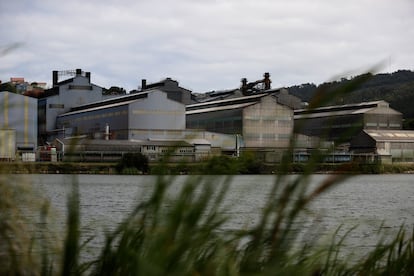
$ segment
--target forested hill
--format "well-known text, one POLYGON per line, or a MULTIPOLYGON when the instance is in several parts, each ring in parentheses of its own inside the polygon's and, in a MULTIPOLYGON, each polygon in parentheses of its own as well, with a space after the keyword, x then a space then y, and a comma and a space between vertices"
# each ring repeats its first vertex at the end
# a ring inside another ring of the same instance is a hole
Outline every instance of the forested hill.
MULTIPOLYGON (((414 72, 407 70, 400 70, 393 73, 370 75, 370 78, 357 89, 349 93, 345 97, 334 99, 333 104, 342 104, 355 103, 367 101, 382 100, 389 102, 392 108, 403 113, 405 119, 414 119, 414 72)), ((358 77, 358 76, 351 79, 341 79, 340 81, 328 82, 319 85, 311 84, 310 83, 289 87, 290 93, 300 98, 304 101, 309 102, 317 90, 321 88, 328 88, 328 91, 342 85, 344 85, 358 77)))

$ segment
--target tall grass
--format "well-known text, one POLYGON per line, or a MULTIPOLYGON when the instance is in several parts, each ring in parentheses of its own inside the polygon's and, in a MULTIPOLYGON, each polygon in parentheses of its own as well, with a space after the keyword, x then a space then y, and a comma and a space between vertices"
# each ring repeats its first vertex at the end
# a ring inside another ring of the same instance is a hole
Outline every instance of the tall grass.
MULTIPOLYGON (((72 191, 68 198, 67 220, 63 242, 58 239, 52 244, 42 233, 50 232, 48 220, 48 203, 33 206, 35 199, 9 176, 0 178, 0 275, 219 275, 414 275, 414 236, 403 228, 391 239, 378 240, 378 245, 357 260, 350 261, 351 252, 343 251, 343 245, 351 229, 341 236, 339 226, 329 243, 318 243, 316 239, 304 241, 299 238, 307 226, 300 220, 310 203, 340 183, 350 175, 332 174, 312 189, 307 185, 322 155, 316 151, 300 175, 288 176, 290 169, 295 141, 291 140, 291 145, 278 169, 272 188, 255 225, 246 229, 226 230, 224 226, 228 219, 225 215, 224 199, 228 193, 231 177, 203 176, 189 176, 176 196, 171 196, 167 192, 174 180, 173 176, 159 175, 149 198, 138 204, 114 230, 106 234, 99 254, 92 260, 85 261, 80 258, 83 248, 81 244, 79 183, 73 178, 72 191), (40 226, 24 216, 27 209, 38 210, 40 226), (57 254, 54 248, 62 248, 57 254)), ((332 96, 321 94, 319 99, 323 101, 332 96)), ((337 170, 347 170, 346 164, 337 170)), ((362 80, 356 80, 355 86, 362 80)))

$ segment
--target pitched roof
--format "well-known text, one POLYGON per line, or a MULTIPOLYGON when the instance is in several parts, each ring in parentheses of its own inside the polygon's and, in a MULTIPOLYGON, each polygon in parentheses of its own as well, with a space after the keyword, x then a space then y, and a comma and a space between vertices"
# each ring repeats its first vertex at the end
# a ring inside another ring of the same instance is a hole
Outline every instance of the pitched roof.
POLYGON ((414 144, 414 131, 404 130, 364 130, 364 132, 375 140, 377 141, 384 142, 413 142, 414 144))

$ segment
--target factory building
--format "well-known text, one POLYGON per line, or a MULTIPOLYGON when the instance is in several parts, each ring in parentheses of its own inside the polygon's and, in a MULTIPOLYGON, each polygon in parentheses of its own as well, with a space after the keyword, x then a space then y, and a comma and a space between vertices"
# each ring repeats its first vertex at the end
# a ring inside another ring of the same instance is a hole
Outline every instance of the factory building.
POLYGON ((362 154, 378 155, 382 162, 414 162, 414 131, 394 130, 377 130, 372 129, 368 130, 363 130, 351 140, 350 149, 353 153, 362 154))
POLYGON ((37 99, 14 93, 4 91, 0 93, 0 113, 1 111, 0 120, 0 159, 12 160, 16 158, 16 153, 35 152, 37 145, 37 99))
POLYGON ((144 139, 141 134, 143 129, 146 134, 149 130, 170 132, 185 129, 185 106, 178 102, 168 99, 166 93, 158 90, 149 90, 151 91, 137 93, 75 107, 68 112, 61 114, 57 116, 57 128, 65 131, 65 135, 86 135, 97 138, 109 135, 107 138, 119 140, 144 139), (110 132, 108 134, 108 127, 110 132))
POLYGON ((278 103, 277 97, 271 94, 262 93, 248 96, 188 105, 186 108, 186 120, 187 128, 192 129, 204 129, 215 132, 235 135, 239 135, 243 139, 243 143, 242 147, 251 149, 258 148, 287 148, 289 143, 293 128, 293 110, 285 105, 278 103))
POLYGON ((146 79, 142 79, 141 82, 141 88, 140 90, 141 92, 153 89, 157 89, 166 93, 168 98, 175 101, 185 104, 191 104, 192 102, 192 98, 191 91, 182 87, 180 87, 178 81, 174 80, 170 78, 167 78, 159 82, 148 84, 146 79))
POLYGON ((39 144, 42 145, 56 137, 56 132, 59 131, 56 127, 56 119, 59 115, 67 112, 71 110, 71 108, 81 105, 102 100, 102 87, 100 87, 91 83, 91 76, 90 72, 84 72, 80 69, 65 71, 53 71, 53 87, 45 91, 38 102, 38 124, 39 144), (70 76, 70 78, 60 81, 60 78, 66 77, 70 76))
POLYGON ((204 148, 200 148, 199 145, 195 145, 184 141, 144 141, 114 140, 80 139, 66 138, 64 139, 57 139, 52 143, 61 155, 59 159, 81 162, 115 162, 122 158, 123 154, 134 152, 139 152, 148 157, 149 162, 158 161, 165 157, 171 162, 181 162, 179 161, 196 162, 207 158, 212 154, 210 142, 203 140, 204 148))
POLYGON ((335 141, 348 142, 357 134, 363 130, 400 130, 402 127, 402 113, 390 108, 386 101, 375 101, 371 102, 365 102, 356 104, 352 104, 323 107, 312 109, 299 109, 294 111, 295 133, 319 137, 325 140, 335 141))
POLYGON ((200 130, 185 130, 185 105, 174 100, 169 99, 167 93, 155 89, 141 92, 75 107, 70 111, 57 116, 57 128, 60 129, 56 146, 60 148, 65 145, 68 149, 68 143, 64 138, 81 137, 80 141, 84 144, 83 153, 95 155, 96 151, 100 151, 102 156, 119 156, 123 152, 118 150, 122 147, 124 152, 126 148, 139 148, 139 151, 149 157, 150 161, 155 161, 164 156, 173 152, 174 160, 181 158, 191 159, 191 161, 198 161, 216 152, 235 152, 237 142, 234 136, 200 130), (110 152, 120 151, 114 155, 110 152))

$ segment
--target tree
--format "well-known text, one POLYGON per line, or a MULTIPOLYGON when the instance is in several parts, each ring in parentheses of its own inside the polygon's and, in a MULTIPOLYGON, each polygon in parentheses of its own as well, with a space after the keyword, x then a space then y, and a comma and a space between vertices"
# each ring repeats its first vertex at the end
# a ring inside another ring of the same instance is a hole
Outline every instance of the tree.
POLYGON ((12 84, 9 82, 5 83, 1 83, 0 86, 0 91, 6 91, 14 93, 17 93, 16 87, 12 84))
POLYGON ((126 94, 126 90, 124 88, 115 86, 112 86, 108 89, 104 89, 103 92, 104 95, 124 95, 126 94))
POLYGON ((121 173, 127 169, 135 169, 143 173, 147 173, 149 168, 148 162, 148 158, 140 152, 135 152, 137 153, 128 153, 123 155, 123 156, 116 166, 118 173, 121 173))

